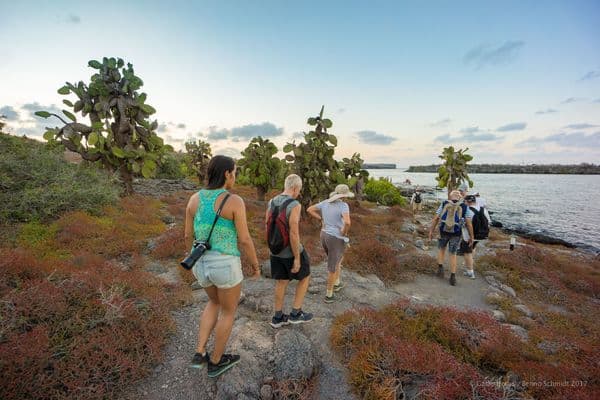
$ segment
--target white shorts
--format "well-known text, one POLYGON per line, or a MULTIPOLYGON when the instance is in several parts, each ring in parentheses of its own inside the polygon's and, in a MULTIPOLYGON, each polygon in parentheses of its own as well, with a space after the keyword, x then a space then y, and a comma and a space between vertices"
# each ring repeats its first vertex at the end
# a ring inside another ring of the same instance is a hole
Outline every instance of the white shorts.
POLYGON ((222 289, 226 289, 234 287, 243 281, 243 274, 241 266, 241 261, 239 256, 228 255, 215 251, 208 250, 204 254, 193 267, 192 271, 202 288, 213 286, 222 289))

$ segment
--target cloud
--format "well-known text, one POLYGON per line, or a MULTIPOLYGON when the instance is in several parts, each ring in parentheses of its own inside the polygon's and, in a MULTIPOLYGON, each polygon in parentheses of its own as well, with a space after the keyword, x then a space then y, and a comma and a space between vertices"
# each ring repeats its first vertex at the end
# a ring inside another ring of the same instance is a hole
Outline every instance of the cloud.
POLYGON ((6 121, 17 120, 19 116, 19 114, 13 107, 9 106, 3 106, 0 110, 0 116, 4 116, 6 120, 6 121))
POLYGON ((450 134, 444 134, 434 138, 434 142, 438 142, 446 144, 455 142, 454 141, 454 139, 452 138, 450 134))
POLYGON ((44 110, 61 116, 66 119, 63 115, 61 108, 53 104, 49 105, 43 105, 37 102, 30 102, 11 110, 19 116, 9 121, 9 126, 13 131, 17 135, 35 136, 39 137, 43 135, 47 126, 53 126, 62 125, 62 123, 54 117, 46 119, 34 115, 34 112, 44 110))
POLYGON ((216 148, 213 152, 214 155, 223 155, 231 157, 236 159, 241 157, 241 152, 239 149, 231 147, 225 147, 223 148, 216 148))
POLYGON ((507 41, 503 44, 498 46, 496 45, 492 45, 482 44, 468 51, 463 58, 465 64, 473 65, 477 68, 481 68, 487 66, 495 66, 507 64, 516 60, 521 49, 526 44, 522 41, 507 41))
POLYGON ((585 100, 586 99, 582 98, 571 97, 562 101, 561 104, 568 104, 578 102, 585 100))
POLYGON ((443 127, 448 126, 451 122, 452 120, 449 118, 446 118, 439 120, 428 125, 431 127, 443 127))
POLYGON ((397 140, 397 138, 383 134, 378 133, 374 131, 366 130, 356 132, 356 134, 360 143, 370 144, 377 145, 387 145, 397 140))
POLYGON ((81 22, 81 18, 77 15, 73 14, 71 14, 66 17, 66 22, 74 24, 78 24, 81 22))
POLYGON ((470 134, 478 132, 482 131, 478 128, 480 127, 468 127, 460 130, 459 132, 467 134, 470 134))
POLYGON ((593 99, 592 103, 600 103, 600 98, 598 98, 594 100, 593 99))
POLYGON ((476 134, 468 133, 462 136, 462 140, 468 142, 476 142, 493 141, 502 140, 503 138, 502 136, 498 136, 491 133, 476 134))
POLYGON ((521 142, 520 145, 541 145, 549 143, 552 143, 562 147, 596 148, 600 148, 600 131, 587 135, 584 132, 560 133, 541 138, 535 137, 531 137, 521 142))
POLYGON ((433 140, 436 142, 445 144, 460 143, 488 142, 491 141, 499 141, 504 139, 503 137, 490 133, 475 134, 474 132, 468 132, 461 135, 452 137, 450 134, 445 134, 438 136, 433 140))
POLYGON ((564 129, 587 129, 591 128, 598 127, 598 125, 596 125, 585 123, 580 123, 576 124, 571 124, 564 127, 564 129))
POLYGON ((549 109, 544 110, 540 110, 535 112, 536 115, 550 114, 554 113, 558 113, 559 111, 555 109, 547 108, 549 109))
POLYGON ((304 132, 296 132, 291 136, 292 140, 297 139, 303 139, 304 137, 304 132))
POLYGON ((594 70, 587 72, 584 76, 579 79, 579 81, 591 80, 596 78, 600 77, 600 71, 594 70))
POLYGON ((338 114, 342 114, 346 112, 348 110, 345 108, 339 108, 337 111, 338 114))
POLYGON ((250 139, 255 136, 270 137, 275 137, 283 135, 284 131, 281 127, 277 127, 272 123, 268 122, 264 122, 261 124, 251 124, 245 125, 241 127, 231 128, 231 136, 250 139))
POLYGON ((176 137, 166 134, 164 140, 168 143, 182 144, 183 143, 187 140, 183 138, 180 138, 176 137))
POLYGON ((208 140, 214 141, 225 140, 229 137, 229 133, 227 129, 219 129, 215 126, 211 126, 207 135, 206 136, 208 140))
POLYGON ((184 129, 186 128, 186 124, 182 123, 178 123, 176 127, 179 129, 184 129))
POLYGON ((157 132, 162 133, 167 131, 168 129, 167 130, 167 125, 163 123, 159 124, 159 125, 157 129, 157 132))
POLYGON ((250 124, 229 129, 225 128, 219 128, 216 126, 209 127, 209 131, 207 136, 209 140, 221 140, 230 139, 235 142, 239 142, 250 139, 257 136, 261 136, 265 138, 272 137, 277 137, 283 135, 285 129, 276 126, 270 122, 264 122, 261 124, 250 124))
POLYGON ((518 122, 516 123, 511 123, 497 128, 496 131, 500 132, 515 131, 524 130, 528 124, 523 122, 518 122))

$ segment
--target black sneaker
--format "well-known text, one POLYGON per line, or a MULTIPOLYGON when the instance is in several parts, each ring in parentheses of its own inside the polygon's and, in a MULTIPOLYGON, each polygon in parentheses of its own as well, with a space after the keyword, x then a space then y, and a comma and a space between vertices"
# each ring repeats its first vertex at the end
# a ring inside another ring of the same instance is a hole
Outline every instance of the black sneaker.
POLYGON ((444 275, 444 273, 443 266, 438 266, 437 276, 439 277, 443 277, 444 275))
POLYGON ((291 313, 289 317, 289 323, 293 324, 297 324, 304 323, 311 321, 313 317, 313 313, 305 313, 305 312, 301 310, 296 314, 291 313))
POLYGON ((330 295, 332 296, 325 296, 324 301, 326 303, 333 303, 336 299, 334 294, 330 295))
POLYGON ((190 364, 190 367, 200 369, 204 368, 207 363, 209 359, 209 355, 206 351, 204 355, 200 353, 195 353, 195 354, 190 364))
POLYGON ((456 286, 456 280, 455 273, 451 273, 449 281, 451 286, 456 286))
POLYGON ((273 316, 271 321, 270 324, 273 328, 279 328, 281 327, 289 324, 289 315, 285 314, 281 314, 283 315, 279 318, 273 316))
POLYGON ((208 377, 214 378, 220 375, 228 370, 240 361, 240 356, 232 354, 223 354, 220 360, 217 364, 213 364, 209 359, 208 364, 208 377))
POLYGON ((340 291, 345 285, 344 284, 340 282, 340 284, 336 285, 333 286, 333 291, 336 292, 340 291))

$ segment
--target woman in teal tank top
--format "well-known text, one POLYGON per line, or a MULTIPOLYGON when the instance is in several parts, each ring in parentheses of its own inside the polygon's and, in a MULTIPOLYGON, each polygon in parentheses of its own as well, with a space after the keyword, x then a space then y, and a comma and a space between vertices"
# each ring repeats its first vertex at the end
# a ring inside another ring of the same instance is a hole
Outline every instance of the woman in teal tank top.
POLYGON ((210 247, 191 269, 199 283, 205 290, 209 299, 200 320, 197 349, 190 366, 197 368, 207 367, 209 377, 216 377, 235 365, 240 359, 239 355, 223 353, 231 332, 241 292, 241 284, 243 277, 240 256, 240 249, 252 265, 254 273, 252 277, 257 279, 261 274, 254 246, 249 234, 247 226, 245 204, 240 196, 227 193, 235 183, 236 166, 232 158, 218 155, 211 159, 208 166, 208 183, 206 188, 191 196, 186 209, 185 232, 185 240, 188 248, 192 248, 193 240, 206 240, 219 207, 223 205, 221 215, 216 223, 209 243, 210 247), (210 334, 215 331, 214 349, 210 354, 205 350, 210 334))

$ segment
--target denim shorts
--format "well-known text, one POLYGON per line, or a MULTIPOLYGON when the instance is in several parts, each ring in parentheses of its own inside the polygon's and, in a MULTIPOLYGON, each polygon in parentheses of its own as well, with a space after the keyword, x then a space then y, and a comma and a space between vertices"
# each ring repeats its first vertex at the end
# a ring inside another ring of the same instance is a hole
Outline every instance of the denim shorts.
POLYGON ((196 263, 192 270, 201 287, 205 288, 212 286, 222 289, 226 289, 234 287, 243 281, 243 274, 241 266, 241 261, 239 256, 228 255, 215 251, 208 250, 204 254, 196 263))
POLYGON ((461 239, 461 234, 455 235, 449 235, 445 233, 442 233, 438 241, 438 248, 441 249, 445 248, 447 244, 451 254, 457 254, 459 246, 461 239))

